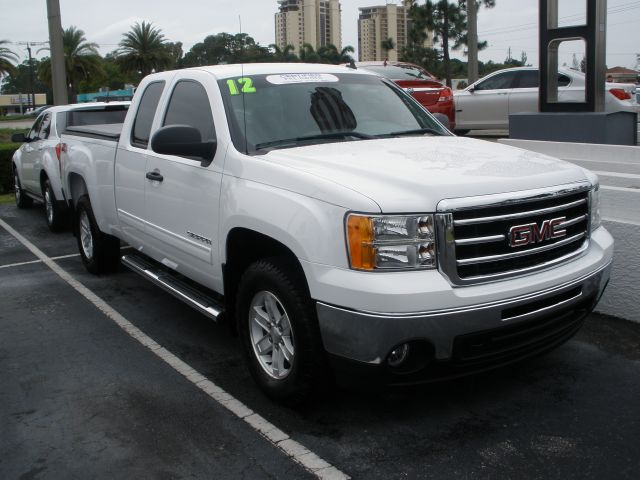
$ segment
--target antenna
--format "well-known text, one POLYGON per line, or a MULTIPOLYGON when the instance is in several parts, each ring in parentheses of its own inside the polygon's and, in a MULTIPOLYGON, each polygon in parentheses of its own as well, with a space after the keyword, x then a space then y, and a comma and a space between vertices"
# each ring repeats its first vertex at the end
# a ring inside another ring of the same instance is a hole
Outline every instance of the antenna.
MULTIPOLYGON (((245 142, 245 154, 248 154, 247 124, 246 121, 246 114, 245 95, 244 88, 241 89, 243 112, 243 119, 244 129, 243 134, 245 142)), ((239 15, 239 33, 240 37, 241 65, 241 75, 244 79, 244 40, 242 36, 242 26, 241 15, 239 15)))

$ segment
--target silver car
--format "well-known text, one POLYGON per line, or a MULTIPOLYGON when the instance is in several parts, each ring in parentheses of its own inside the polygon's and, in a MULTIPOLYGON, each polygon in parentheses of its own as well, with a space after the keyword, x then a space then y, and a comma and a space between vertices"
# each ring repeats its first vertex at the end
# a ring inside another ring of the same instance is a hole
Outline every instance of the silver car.
MULTIPOLYGON (((463 90, 453 93, 456 112, 456 134, 466 134, 469 130, 492 129, 508 129, 510 114, 524 112, 538 112, 539 70, 533 67, 517 67, 494 72, 475 82, 463 90)), ((611 112, 626 111, 640 113, 640 108, 633 94, 633 85, 606 82, 605 111, 611 112)), ((558 74, 558 93, 560 101, 571 102, 582 102, 585 97, 585 75, 581 72, 573 69, 561 68, 558 74)))
POLYGON ((23 144, 14 154, 12 161, 16 205, 20 208, 30 207, 34 200, 44 203, 47 223, 51 231, 60 231, 67 223, 67 207, 60 177, 61 168, 60 161, 60 154, 63 147, 60 142, 60 134, 69 126, 122 123, 130 102, 112 102, 108 103, 90 103, 59 106, 48 108, 40 114, 27 134, 13 134, 12 141, 23 144))

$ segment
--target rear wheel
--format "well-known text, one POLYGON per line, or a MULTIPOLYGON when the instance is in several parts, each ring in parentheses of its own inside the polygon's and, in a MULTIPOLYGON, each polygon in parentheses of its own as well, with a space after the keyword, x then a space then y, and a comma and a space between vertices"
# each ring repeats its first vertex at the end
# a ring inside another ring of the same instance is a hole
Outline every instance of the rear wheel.
POLYGON ((79 199, 76 207, 75 228, 78 246, 83 263, 88 271, 95 274, 105 273, 109 273, 117 270, 119 266, 120 250, 120 243, 117 238, 100 231, 96 222, 88 196, 84 195, 79 199))
POLYGON ((44 184, 43 193, 47 225, 51 231, 56 232, 62 230, 66 223, 66 216, 64 211, 59 207, 54 193, 49 180, 47 179, 44 184))
POLYGON ((15 203, 18 208, 28 208, 33 205, 33 201, 30 197, 29 198, 21 187, 21 185, 17 170, 14 169, 14 187, 15 203))
POLYGON ((243 274, 238 289, 236 314, 245 357, 251 374, 262 390, 273 399, 289 405, 296 405, 307 399, 313 390, 327 375, 322 346, 313 303, 304 287, 304 279, 285 259, 271 258, 253 263, 243 274))

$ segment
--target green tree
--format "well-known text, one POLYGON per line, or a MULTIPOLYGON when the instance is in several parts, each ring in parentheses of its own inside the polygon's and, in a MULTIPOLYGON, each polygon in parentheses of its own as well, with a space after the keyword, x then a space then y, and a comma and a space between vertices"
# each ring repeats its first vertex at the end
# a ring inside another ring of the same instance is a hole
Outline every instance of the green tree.
POLYGON ((123 34, 123 39, 119 42, 118 57, 118 61, 125 72, 136 72, 142 77, 146 76, 154 71, 162 71, 171 66, 174 58, 160 29, 154 26, 151 22, 142 21, 142 23, 137 23, 131 27, 130 31, 123 34))
POLYGON ((181 64, 184 67, 238 63, 249 63, 273 61, 273 55, 269 49, 260 45, 251 37, 245 33, 239 34, 231 34, 223 32, 215 35, 211 35, 207 37, 201 42, 195 44, 185 55, 181 64))
MULTIPOLYGON (((63 49, 65 57, 65 67, 68 86, 69 99, 73 99, 78 90, 80 82, 92 76, 103 74, 101 58, 97 50, 98 44, 87 42, 84 31, 73 26, 71 26, 63 31, 63 49)), ((41 61, 38 71, 39 76, 46 84, 51 85, 51 61, 41 61)), ((48 47, 40 50, 49 50, 48 47)))
MULTIPOLYGON (((352 60, 352 56, 350 54, 354 52, 353 47, 349 46, 344 47, 340 52, 334 44, 327 44, 326 46, 322 46, 315 52, 319 58, 318 58, 317 62, 322 63, 335 64, 348 63, 352 60)), ((306 60, 304 61, 310 62, 310 60, 306 60)), ((312 53, 310 58, 313 58, 312 53)))
POLYGON ((388 58, 388 52, 391 50, 395 49, 395 43, 393 39, 392 38, 388 38, 386 39, 381 41, 381 47, 382 49, 385 53, 385 58, 388 58))
POLYGON ((452 76, 450 58, 450 48, 455 50, 460 48, 466 40, 466 11, 460 7, 460 4, 452 4, 447 0, 436 0, 438 1, 427 0, 423 8, 426 10, 427 26, 433 33, 434 37, 434 41, 440 41, 442 45, 442 51, 444 67, 444 75, 447 86, 451 87, 451 80, 452 76))
POLYGON ((409 13, 411 20, 411 26, 407 35, 407 42, 400 52, 399 56, 400 60, 417 64, 423 67, 431 73, 437 76, 442 76, 443 71, 442 66, 442 56, 440 51, 435 48, 425 47, 425 43, 428 39, 427 29, 430 22, 427 9, 423 6, 419 6, 414 0, 410 8, 409 13))
POLYGON ((287 63, 294 62, 298 62, 299 58, 295 54, 295 47, 292 45, 287 45, 282 49, 275 44, 270 44, 269 47, 271 49, 272 53, 271 53, 273 61, 278 62, 283 62, 287 63))
POLYGON ((16 72, 16 68, 13 63, 18 61, 18 56, 13 51, 3 45, 9 44, 7 40, 0 40, 0 77, 7 74, 12 74, 16 72))
POLYGON ((311 44, 305 43, 300 49, 299 53, 299 57, 302 62, 309 63, 322 63, 322 59, 319 54, 315 50, 311 44))
MULTIPOLYGON (((22 63, 17 65, 14 72, 3 78, 2 89, 0 93, 5 94, 13 94, 26 93, 30 91, 29 74, 29 64, 27 59, 22 63)), ((47 93, 50 99, 51 88, 44 82, 36 77, 34 80, 34 91, 37 93, 47 93)), ((42 63, 48 62, 48 59, 41 61, 36 59, 32 59, 34 71, 38 71, 42 63)))

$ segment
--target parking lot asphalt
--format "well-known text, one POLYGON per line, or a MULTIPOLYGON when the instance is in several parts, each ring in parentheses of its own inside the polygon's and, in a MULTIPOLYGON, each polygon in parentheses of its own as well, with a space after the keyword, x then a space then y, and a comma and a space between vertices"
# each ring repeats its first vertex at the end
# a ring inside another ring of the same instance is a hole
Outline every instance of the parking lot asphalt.
MULTIPOLYGON (((374 391, 354 391, 334 387, 299 409, 282 408, 266 399, 253 383, 242 361, 238 341, 224 324, 216 324, 126 269, 109 276, 95 277, 84 271, 71 233, 51 234, 46 227, 40 205, 26 211, 0 205, 0 218, 55 260, 56 264, 163 347, 328 462, 353 478, 581 478, 637 478, 640 459, 640 325, 593 313, 579 334, 558 350, 520 365, 481 376, 416 388, 374 391)), ((309 478, 309 473, 134 340, 0 227, 0 454, 0 478, 309 478)))

